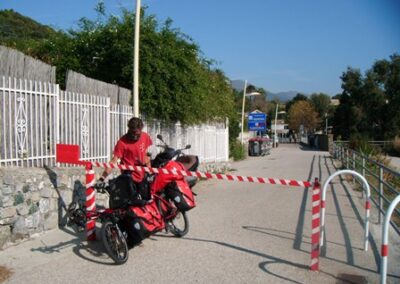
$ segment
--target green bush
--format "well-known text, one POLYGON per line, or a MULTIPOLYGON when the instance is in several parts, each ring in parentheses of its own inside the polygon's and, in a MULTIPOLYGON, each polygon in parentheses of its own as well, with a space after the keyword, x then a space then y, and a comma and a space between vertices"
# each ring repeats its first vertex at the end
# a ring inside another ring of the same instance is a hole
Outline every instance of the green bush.
POLYGON ((231 141, 229 146, 230 150, 229 148, 230 157, 233 158, 234 161, 237 161, 242 160, 246 158, 246 149, 245 145, 243 145, 238 141, 231 141))
POLYGON ((377 156, 381 154, 381 150, 377 146, 373 145, 368 142, 369 138, 364 136, 357 134, 359 135, 353 135, 350 140, 349 143, 349 147, 354 150, 355 150, 368 157, 370 157, 377 156))

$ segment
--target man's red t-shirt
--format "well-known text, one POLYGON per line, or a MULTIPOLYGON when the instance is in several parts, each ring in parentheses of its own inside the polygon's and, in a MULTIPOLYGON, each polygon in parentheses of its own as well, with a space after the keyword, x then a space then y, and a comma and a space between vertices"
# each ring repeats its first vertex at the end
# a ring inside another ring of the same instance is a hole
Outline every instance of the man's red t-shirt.
MULTIPOLYGON (((135 141, 131 140, 126 134, 120 138, 116 145, 114 149, 114 156, 118 157, 121 161, 121 164, 126 165, 136 165, 143 166, 148 147, 152 145, 152 141, 150 137, 147 133, 142 132, 139 140, 135 141)), ((132 176, 135 182, 141 182, 144 176, 144 172, 133 171, 132 176)))

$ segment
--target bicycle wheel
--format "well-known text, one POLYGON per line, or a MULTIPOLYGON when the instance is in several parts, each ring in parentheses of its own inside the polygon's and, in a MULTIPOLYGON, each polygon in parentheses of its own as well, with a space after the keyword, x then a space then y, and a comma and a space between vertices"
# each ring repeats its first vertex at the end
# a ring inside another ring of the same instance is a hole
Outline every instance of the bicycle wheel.
POLYGON ((171 232, 171 233, 177 237, 182 237, 188 233, 189 229, 189 221, 186 212, 182 212, 178 210, 175 217, 167 223, 167 227, 168 225, 171 232))
POLYGON ((128 258, 128 248, 126 240, 119 228, 114 224, 110 221, 106 221, 102 226, 101 235, 102 241, 104 245, 109 256, 114 260, 116 264, 122 264, 126 262, 128 258))

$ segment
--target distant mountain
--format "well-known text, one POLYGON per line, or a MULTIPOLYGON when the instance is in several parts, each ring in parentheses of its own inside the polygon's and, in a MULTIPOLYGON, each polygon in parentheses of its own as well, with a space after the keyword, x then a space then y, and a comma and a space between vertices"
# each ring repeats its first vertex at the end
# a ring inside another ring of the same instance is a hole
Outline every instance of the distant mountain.
POLYGON ((48 38, 52 34, 57 33, 51 27, 41 24, 12 10, 0 10, 0 44, 8 41, 33 39, 35 40, 48 38))
MULTIPOLYGON (((277 99, 282 102, 286 102, 292 99, 299 93, 305 94, 304 93, 297 91, 289 91, 279 92, 275 93, 267 91, 267 100, 272 100, 277 99)), ((245 81, 243 80, 232 80, 231 83, 232 88, 236 90, 237 91, 243 91, 245 81)))
POLYGON ((283 92, 274 93, 270 92, 267 92, 267 99, 270 100, 277 99, 282 102, 286 102, 291 100, 292 99, 299 93, 301 93, 307 96, 308 95, 298 91, 287 91, 283 92))
POLYGON ((231 80, 231 84, 232 88, 236 90, 237 91, 243 91, 245 81, 243 80, 231 80))

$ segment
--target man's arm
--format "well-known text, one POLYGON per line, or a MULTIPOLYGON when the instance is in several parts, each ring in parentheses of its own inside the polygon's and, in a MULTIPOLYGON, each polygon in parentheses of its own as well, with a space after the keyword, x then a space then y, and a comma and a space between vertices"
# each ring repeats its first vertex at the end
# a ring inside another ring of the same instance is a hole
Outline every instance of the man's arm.
POLYGON ((146 153, 145 157, 144 158, 144 164, 147 166, 145 167, 151 168, 151 161, 150 156, 146 153))
MULTIPOLYGON (((103 172, 101 178, 100 176, 100 180, 102 180, 106 179, 109 174, 111 173, 112 169, 110 168, 105 168, 105 170, 103 172)), ((109 163, 113 164, 117 164, 117 163, 119 159, 118 157, 114 155, 112 159, 111 159, 109 163)))

